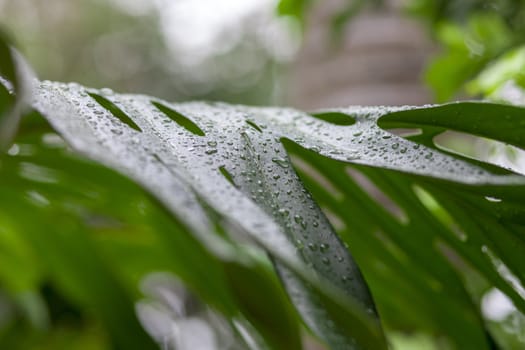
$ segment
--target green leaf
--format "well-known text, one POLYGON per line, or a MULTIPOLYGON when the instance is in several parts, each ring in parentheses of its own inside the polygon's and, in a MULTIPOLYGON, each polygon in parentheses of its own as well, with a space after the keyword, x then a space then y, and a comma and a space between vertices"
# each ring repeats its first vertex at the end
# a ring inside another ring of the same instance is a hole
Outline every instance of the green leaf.
POLYGON ((12 49, 9 45, 10 40, 7 39, 6 34, 2 31, 0 31, 0 76, 12 83, 15 91, 18 91, 20 83, 19 81, 19 77, 16 71, 16 65, 14 55, 12 49))
MULTIPOLYGON (((231 232, 248 237, 271 254, 284 285, 306 323, 318 337, 335 348, 350 347, 377 348, 383 341, 375 322, 369 318, 376 312, 360 273, 323 214, 295 175, 286 151, 294 155, 295 166, 306 166, 307 171, 300 171, 308 189, 329 213, 340 234, 358 258, 387 326, 398 329, 419 327, 446 337, 459 348, 472 344, 487 349, 482 316, 474 305, 466 282, 467 272, 451 259, 452 251, 488 281, 507 294, 523 312, 525 302, 498 266, 505 266, 519 280, 524 281, 519 261, 524 248, 515 232, 523 211, 519 201, 524 197, 524 178, 471 159, 450 155, 433 144, 435 135, 449 129, 490 137, 523 147, 522 130, 524 109, 512 106, 468 102, 425 108, 356 108, 338 109, 312 116, 290 109, 264 108, 197 103, 175 104, 135 95, 121 95, 69 85, 47 82, 39 86, 34 105, 77 150, 133 178, 154 194, 207 249, 221 261, 231 260, 236 239, 231 232), (378 199, 369 193, 359 177, 365 178, 393 199, 408 221, 408 225, 385 210, 378 199), (419 144, 379 128, 378 121, 383 128, 422 128, 423 134, 413 137, 419 144), (134 128, 91 98, 95 94, 102 96, 134 122, 134 128), (159 105, 188 119, 201 133, 192 131, 158 110, 159 105), (210 210, 220 216, 226 230, 219 236, 205 234, 216 230, 210 210), (345 114, 355 123, 341 123, 325 117, 345 114), (439 205, 439 212, 422 199, 422 190, 439 205), (307 180, 313 169, 327 181, 307 180), (458 224, 468 237, 467 245, 454 229, 458 224), (470 221, 467 217, 483 217, 482 226, 470 221), (503 200, 496 204, 487 202, 486 196, 503 200), (349 176, 348 162, 358 165, 349 176), (399 291, 385 293, 390 285, 398 287, 399 291)), ((246 310, 262 333, 269 337, 268 318, 248 305, 246 310)))
MULTIPOLYGON (((234 259, 231 237, 209 234, 215 230, 208 213, 208 207, 224 218, 226 227, 234 227, 241 234, 255 241, 272 255, 282 270, 291 269, 292 273, 281 274, 286 277, 285 285, 291 288, 299 283, 304 287, 306 282, 309 287, 294 291, 291 296, 303 315, 309 314, 305 321, 326 342, 334 344, 351 344, 354 337, 377 347, 383 340, 377 324, 366 314, 376 314, 367 288, 349 253, 334 233, 323 214, 303 189, 292 169, 277 135, 255 120, 249 125, 241 107, 197 103, 176 106, 157 99, 154 106, 151 99, 144 96, 127 96, 46 82, 38 90, 34 105, 75 147, 94 159, 129 175, 155 195, 201 242, 209 251, 222 260, 234 259), (334 318, 321 305, 326 297, 330 299, 338 295, 344 299, 337 313, 351 313, 367 332, 354 334, 338 329, 347 326, 324 322, 323 318, 334 318), (207 135, 197 135, 175 122, 156 107, 160 104, 190 119, 207 135), (130 127, 92 98, 93 94, 101 95, 129 117, 142 131, 130 127), (233 185, 224 176, 221 167, 231 174, 233 185), (311 267, 306 269, 300 260, 306 261, 311 267), (86 128, 82 133, 74 132, 80 128, 86 128), (328 280, 328 285, 322 286, 321 281, 328 280), (107 122, 109 127, 99 127, 107 122)), ((252 112, 254 118, 262 117, 252 112)))
POLYGON ((489 284, 503 291, 523 313, 525 302, 520 291, 525 275, 521 262, 525 245, 519 233, 523 229, 525 178, 485 162, 449 153, 435 144, 435 137, 448 129, 488 137, 524 148, 525 109, 514 106, 472 102, 426 107, 353 107, 308 114, 290 109, 235 106, 225 104, 191 103, 174 104, 140 95, 118 95, 111 91, 87 89, 75 84, 43 82, 37 88, 32 104, 77 151, 132 178, 153 195, 174 216, 176 233, 162 233, 164 243, 189 233, 187 243, 165 245, 174 253, 194 239, 196 256, 209 256, 207 266, 222 266, 224 273, 212 289, 225 291, 220 299, 207 292, 199 274, 181 266, 191 255, 182 258, 175 271, 201 295, 228 316, 236 306, 272 347, 298 345, 292 313, 286 311, 279 331, 271 328, 275 310, 264 310, 256 300, 263 298, 272 305, 287 305, 258 264, 242 247, 248 242, 268 252, 294 306, 313 333, 332 348, 386 348, 376 314, 380 313, 383 327, 400 331, 414 328, 443 339, 454 348, 490 348, 476 290, 468 281, 473 270, 489 284), (404 138, 390 130, 402 128, 420 129, 422 133, 404 138), (345 243, 354 254, 370 287, 375 304, 345 243))
POLYGON ((29 68, 21 58, 10 45, 10 41, 7 36, 0 28, 0 152, 5 152, 9 147, 16 134, 20 120, 26 106, 28 91, 32 74, 29 68))
POLYGON ((468 91, 472 94, 481 94, 495 98, 501 98, 504 96, 498 96, 505 83, 512 81, 516 82, 523 88, 525 80, 525 46, 520 46, 507 52, 492 63, 487 67, 472 81, 467 86, 468 91))
POLYGON ((53 280, 74 301, 92 310, 105 324, 112 334, 115 347, 124 349, 136 346, 146 349, 154 349, 154 344, 146 335, 133 313, 132 303, 129 296, 112 272, 107 269, 102 259, 93 244, 78 225, 72 219, 66 219, 62 226, 63 230, 53 227, 52 222, 60 219, 50 213, 44 213, 36 211, 26 205, 21 197, 15 192, 2 189, 2 212, 8 214, 12 217, 18 217, 15 212, 31 212, 34 220, 18 221, 12 224, 18 228, 18 234, 22 235, 39 253, 39 258, 52 273, 53 280), (43 236, 40 224, 46 224, 50 229, 43 236))
POLYGON ((309 0, 280 0, 277 8, 278 14, 283 15, 291 16, 296 18, 299 20, 304 20, 305 11, 311 1, 309 0))
MULTIPOLYGON (((64 148, 63 141, 41 122, 32 118, 25 118, 21 131, 0 172, 3 181, 0 187, 0 193, 11 191, 22 194, 18 200, 42 215, 32 215, 36 227, 50 227, 46 220, 51 214, 40 206, 53 208, 57 213, 52 215, 76 219, 89 233, 100 254, 104 256, 106 268, 118 274, 131 295, 138 295, 137 286, 145 274, 158 271, 170 271, 176 273, 192 291, 198 294, 208 304, 232 319, 237 317, 240 309, 251 322, 258 323, 258 319, 250 316, 241 303, 236 304, 234 292, 243 287, 238 283, 232 283, 232 278, 227 279, 224 271, 231 261, 221 262, 215 258, 168 213, 151 198, 146 197, 142 190, 125 178, 94 164, 75 158, 64 148)), ((271 283, 259 284, 259 293, 274 297, 267 300, 266 310, 278 319, 287 320, 277 331, 283 334, 282 340, 288 348, 300 348, 291 346, 299 337, 297 321, 285 297, 272 291, 276 287, 271 283)), ((33 268, 44 264, 38 259, 34 259, 21 266, 17 259, 11 260, 11 255, 0 254, 4 258, 6 275, 0 274, 0 280, 7 284, 25 285, 26 274, 30 282, 33 268), (17 266, 15 271, 6 270, 10 266, 17 266)), ((60 291, 75 301, 75 305, 90 313, 90 308, 70 290, 78 284, 72 282, 66 286, 61 284, 60 291)), ((79 265, 68 263, 66 258, 56 253, 57 259, 77 273, 82 273, 83 264, 79 265)), ((12 217, 22 218, 28 210, 11 208, 12 217)), ((250 264, 251 268, 260 275, 261 271, 260 260, 250 264)), ((51 274, 61 274, 59 266, 53 265, 48 268, 51 274)), ((13 240, 4 234, 0 236, 0 243, 9 244, 13 240)), ((38 281, 28 286, 35 288, 46 276, 38 275, 38 281)), ((29 247, 41 251, 34 241, 29 241, 29 247)), ((105 285, 101 281, 92 279, 90 283, 94 285, 105 285)), ((9 227, 7 219, 1 221, 3 227, 9 227)), ((65 229, 58 223, 54 228, 58 231, 65 229)), ((273 348, 284 347, 274 342, 273 348)), ((14 232, 13 236, 20 236, 20 232, 14 232)), ((263 321, 269 318, 262 313, 263 321)), ((109 310, 118 314, 119 310, 109 310)), ((236 254, 245 254, 241 250, 236 254)))
POLYGON ((465 83, 474 78, 494 59, 523 42, 522 33, 518 31, 514 32, 511 25, 501 15, 489 11, 485 12, 474 11, 469 14, 468 18, 457 23, 451 19, 443 19, 435 24, 435 29, 438 39, 444 47, 443 53, 432 60, 425 74, 425 79, 435 93, 435 97, 438 102, 445 102, 449 100, 465 87, 465 83))
POLYGON ((283 313, 283 309, 291 308, 288 304, 283 302, 286 298, 276 278, 270 274, 266 269, 255 266, 249 268, 240 264, 231 263, 225 265, 226 275, 232 286, 232 290, 241 310, 248 320, 251 321, 271 347, 277 349, 302 349, 300 337, 296 329, 296 321, 291 310, 283 313))

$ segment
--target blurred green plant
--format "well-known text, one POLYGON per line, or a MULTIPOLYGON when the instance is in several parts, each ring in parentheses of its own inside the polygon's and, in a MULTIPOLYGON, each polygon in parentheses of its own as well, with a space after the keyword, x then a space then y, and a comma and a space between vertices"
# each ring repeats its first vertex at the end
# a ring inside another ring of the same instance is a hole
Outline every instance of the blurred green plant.
POLYGON ((464 89, 466 83, 474 79, 492 63, 499 60, 508 52, 522 45, 525 40, 525 5, 522 1, 506 0, 476 0, 462 1, 440 0, 417 0, 409 2, 409 10, 425 21, 437 40, 443 47, 443 53, 432 61, 425 76, 427 81, 433 89, 437 100, 442 102, 451 99, 460 91, 488 95, 491 90, 483 90, 484 84, 480 84, 477 89, 464 89))
MULTIPOLYGON (((523 66, 520 53, 525 42, 525 3, 520 0, 409 0, 404 3, 404 8, 407 13, 421 20, 427 28, 429 33, 441 46, 441 53, 431 60, 425 73, 425 81, 432 88, 436 102, 445 102, 457 97, 467 95, 506 100, 510 99, 514 102, 525 103, 523 88, 523 66), (514 88, 509 98, 507 86, 510 82, 514 88), (518 92, 519 98, 513 97, 518 92)), ((368 5, 384 6, 384 1, 379 0, 373 1, 350 0, 345 2, 332 18, 332 27, 336 38, 341 36, 345 25, 368 5)), ((294 17, 304 23, 309 8, 316 2, 312 0, 280 0, 278 9, 280 14, 294 17)))

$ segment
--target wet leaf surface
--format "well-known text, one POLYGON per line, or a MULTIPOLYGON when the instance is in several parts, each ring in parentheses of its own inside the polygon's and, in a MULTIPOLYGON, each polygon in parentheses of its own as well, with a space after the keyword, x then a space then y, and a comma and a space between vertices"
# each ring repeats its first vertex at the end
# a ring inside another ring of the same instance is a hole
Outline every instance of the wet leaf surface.
MULTIPOLYGON (((473 102, 421 107, 349 107, 309 114, 286 108, 264 108, 200 102, 176 104, 141 95, 121 95, 107 89, 95 90, 72 84, 37 82, 32 106, 45 117, 72 148, 85 156, 123 174, 139 184, 165 208, 151 222, 165 222, 171 230, 158 230, 167 258, 160 266, 172 269, 206 301, 231 318, 239 309, 272 347, 300 348, 294 317, 277 287, 265 277, 265 263, 249 254, 243 247, 252 246, 267 253, 299 314, 314 334, 334 349, 359 348, 374 349, 387 348, 381 327, 402 331, 416 329, 444 338, 452 347, 490 348, 479 306, 480 301, 469 280, 473 270, 488 285, 502 290, 521 312, 525 312, 523 255, 524 251, 525 181, 522 176, 485 162, 448 153, 434 144, 434 137, 448 130, 466 132, 523 147, 524 109, 512 106, 473 102), (280 317, 247 297, 256 293, 250 287, 263 290, 257 297, 283 309, 282 332, 272 335, 271 320, 280 317), (403 138, 388 130, 401 128, 422 130, 403 138), (194 269, 183 268, 184 261, 194 260, 194 269), (262 277, 243 287, 254 276, 262 277), (197 256, 208 262, 200 266, 197 256)), ((56 173, 21 164, 26 175, 44 184, 62 181, 56 173)))

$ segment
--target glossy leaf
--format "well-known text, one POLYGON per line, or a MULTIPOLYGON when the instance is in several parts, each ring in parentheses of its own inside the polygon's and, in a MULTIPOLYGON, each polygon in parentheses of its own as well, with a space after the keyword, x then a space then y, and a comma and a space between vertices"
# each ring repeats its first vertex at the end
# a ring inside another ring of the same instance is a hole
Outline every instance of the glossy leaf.
POLYGON ((451 258, 458 255, 488 281, 508 295, 523 312, 524 301, 518 289, 499 271, 502 263, 523 284, 523 272, 520 262, 523 246, 515 232, 521 224, 525 178, 502 169, 444 151, 433 143, 436 135, 450 129, 491 137, 523 147, 520 128, 525 110, 512 106, 468 102, 432 107, 354 107, 324 112, 317 117, 290 109, 264 108, 198 103, 172 104, 140 95, 119 95, 107 90, 99 91, 72 85, 44 82, 38 88, 33 104, 77 150, 133 178, 157 197, 208 250, 220 260, 230 260, 240 235, 255 242, 273 256, 282 281, 306 323, 319 337, 336 349, 354 346, 376 349, 383 341, 376 323, 366 314, 375 315, 376 311, 359 272, 348 252, 293 170, 287 151, 291 152, 308 189, 322 207, 327 209, 332 223, 360 261, 386 325, 393 328, 420 327, 445 336, 458 348, 475 343, 479 349, 489 347, 483 328, 483 320, 465 282, 466 271, 451 258), (394 201, 394 214, 385 211, 381 201, 365 190, 372 183, 394 201), (93 98, 101 95, 134 123, 135 129, 93 98), (421 128, 422 134, 404 139, 383 128, 421 128), (346 115, 356 123, 332 123, 325 115, 346 115), (171 119, 169 113, 183 116, 198 133, 171 119), (209 234, 216 231, 216 214, 226 231, 219 235, 209 234), (469 215, 485 215, 482 221, 470 223, 469 215), (431 197, 440 207, 431 207, 423 196, 431 197), (466 244, 456 230, 456 224, 468 238, 466 244), (386 285, 397 286, 399 291, 385 291, 386 285), (488 202, 486 197, 499 199, 497 203, 488 202), (396 315, 405 312, 407 317, 400 320, 396 315))
MULTIPOLYGON (((294 273, 280 273, 289 289, 298 284, 302 286, 290 295, 311 328, 325 341, 339 346, 352 344, 355 337, 375 346, 383 342, 378 325, 365 314, 376 314, 366 286, 348 251, 334 233, 323 214, 304 190, 290 166, 279 140, 279 134, 274 134, 262 124, 257 128, 247 122, 246 113, 240 107, 197 103, 177 106, 143 96, 127 96, 105 91, 86 90, 77 85, 64 85, 46 82, 41 85, 35 97, 34 105, 76 148, 89 156, 129 175, 148 189, 214 254, 221 259, 232 259, 231 237, 210 235, 214 230, 209 214, 210 209, 225 219, 225 226, 236 227, 244 235, 255 241, 274 256, 282 272, 290 268, 294 273), (326 293, 332 298, 335 293, 350 299, 338 312, 348 312, 367 331, 351 335, 337 328, 348 326, 322 321, 333 317, 321 305, 326 293), (200 128, 206 135, 198 135, 172 120, 159 109, 159 105, 183 115, 200 128), (132 128, 94 99, 94 95, 101 96, 128 116, 138 128, 132 128), (308 270, 301 266, 300 259, 305 261, 312 267, 308 270), (225 168, 232 178, 225 178, 220 168, 225 168), (321 288, 320 280, 328 279, 329 284, 321 288), (86 128, 80 133, 74 132, 86 128)), ((261 117, 252 113, 254 118, 261 117)))

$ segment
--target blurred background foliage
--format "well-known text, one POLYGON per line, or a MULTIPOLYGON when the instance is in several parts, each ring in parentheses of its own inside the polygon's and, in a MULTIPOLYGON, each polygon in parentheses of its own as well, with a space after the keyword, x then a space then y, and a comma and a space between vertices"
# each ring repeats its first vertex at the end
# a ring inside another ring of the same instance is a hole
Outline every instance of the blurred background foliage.
MULTIPOLYGON (((330 42, 330 55, 342 47, 353 21, 380 11, 393 11, 397 16, 418 21, 420 30, 432 41, 427 69, 416 73, 433 93, 420 103, 482 97, 525 105, 525 2, 518 0, 415 0, 397 1, 377 0, 329 1, 328 35, 315 36, 315 27, 327 22, 315 21, 321 1, 309 0, 153 0, 0 0, 0 22, 41 79, 78 82, 91 87, 110 87, 121 92, 145 93, 174 101, 202 99, 248 104, 310 106, 308 95, 293 97, 294 86, 314 85, 308 72, 316 67, 319 58, 309 56, 302 46, 312 35, 317 42, 330 42), (307 59, 307 70, 298 68, 307 59)), ((184 276, 184 261, 173 259, 163 247, 161 232, 173 224, 142 190, 121 176, 73 156, 44 122, 34 116, 25 120, 15 144, 3 159, 1 168, 0 256, 0 345, 7 349, 105 349, 113 345, 99 321, 107 316, 92 311, 98 300, 89 300, 78 287, 78 276, 72 276, 61 264, 75 260, 68 256, 53 261, 42 252, 57 243, 78 254, 103 251, 106 265, 113 269, 103 276, 120 289, 114 294, 135 300, 147 296, 138 307, 148 320, 170 320, 164 323, 181 330, 179 334, 209 334, 210 343, 220 339, 233 339, 232 334, 247 334, 248 323, 241 319, 233 326, 185 290, 174 276, 161 274, 143 278, 148 271, 178 271, 184 276), (29 244, 43 229, 49 232, 49 242, 39 241, 40 252, 29 244), (44 228, 28 221, 13 220, 30 212, 44 228), (67 239, 72 232, 86 241, 67 239), (84 315, 79 308, 79 304, 91 311, 84 315), (59 294, 58 289, 67 291, 67 295, 59 294)), ((493 328, 507 349, 519 349, 525 341, 523 317, 510 312, 507 299, 495 292, 486 296, 486 303, 497 305, 493 328)), ((485 140, 470 140, 452 135, 442 142, 463 153, 508 164, 510 158, 523 169, 525 162, 504 146, 485 140)), ((444 345, 423 334, 394 334, 390 338, 394 347, 401 349, 436 349, 444 345)), ((240 344, 219 344, 225 348, 243 348, 257 339, 246 339, 240 344)), ((162 339, 171 330, 160 327, 147 330, 162 339)), ((340 60, 337 69, 343 73, 354 63, 350 60, 340 60)), ((328 94, 328 86, 315 87, 315 94, 328 94)), ((261 257, 261 270, 270 271, 269 263, 261 257)), ((176 340, 191 349, 191 338, 176 340)), ((305 347, 318 348, 312 341, 307 341, 305 347)), ((187 237, 178 244, 192 244, 187 237)), ((399 105, 412 100, 400 98, 399 105)), ((479 288, 487 293, 486 285, 479 288)))
MULTIPOLYGON (((218 2, 210 0, 149 1, 137 0, 80 0, 73 2, 61 0, 38 1, 34 0, 1 0, 0 5, 1 21, 5 28, 15 33, 18 46, 42 79, 76 81, 92 87, 111 86, 120 91, 145 92, 171 100, 204 99, 251 104, 297 104, 289 98, 289 75, 293 73, 303 34, 310 32, 310 26, 320 25, 310 14, 322 3, 314 0, 229 0, 218 2)), ((444 102, 458 97, 487 96, 501 99, 523 88, 523 48, 525 41, 525 4, 519 0, 466 0, 462 1, 440 0, 332 0, 324 3, 323 7, 332 9, 330 17, 330 37, 320 37, 315 40, 332 41, 336 47, 346 34, 345 30, 360 13, 371 13, 393 8, 397 16, 416 18, 422 25, 418 28, 439 44, 421 78, 432 88, 435 102, 444 102)), ((299 84, 309 84, 306 76, 299 84)))
POLYGON ((274 16, 272 1, 264 0, 191 1, 81 0, 73 2, 61 0, 40 1, 28 0, 17 1, 3 0, 0 4, 1 22, 8 30, 16 34, 17 45, 42 79, 76 81, 96 87, 111 86, 121 91, 143 92, 173 100, 202 98, 258 104, 270 104, 276 96, 278 78, 282 75, 280 67, 291 59, 299 44, 296 29, 287 19, 274 16))
POLYGON ((412 3, 408 8, 412 13, 424 19, 434 36, 441 45, 443 52, 431 62, 426 73, 426 80, 434 90, 437 101, 444 102, 454 97, 458 91, 472 95, 492 96, 497 97, 494 92, 501 89, 506 83, 511 82, 519 87, 524 88, 522 74, 524 66, 516 67, 519 63, 512 59, 520 49, 525 42, 525 2, 517 0, 505 0, 485 1, 481 0, 453 1, 419 0, 412 3), (498 73, 486 73, 495 65, 499 65, 498 73), (498 75, 499 79, 490 78, 486 75, 498 75), (470 81, 471 81, 465 90, 465 83, 470 81))

